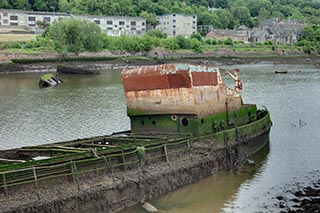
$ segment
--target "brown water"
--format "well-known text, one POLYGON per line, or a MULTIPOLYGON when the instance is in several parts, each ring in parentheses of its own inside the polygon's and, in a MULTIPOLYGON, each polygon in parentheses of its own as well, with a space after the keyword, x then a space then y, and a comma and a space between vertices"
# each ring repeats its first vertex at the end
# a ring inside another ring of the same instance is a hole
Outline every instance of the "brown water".
MULTIPOLYGON (((273 125, 270 135, 270 144, 260 153, 254 157, 255 165, 240 167, 228 172, 222 172, 207 178, 195 184, 184 187, 159 198, 149 201, 159 209, 170 212, 280 212, 279 207, 275 206, 275 196, 292 189, 292 183, 300 182, 307 185, 314 179, 320 176, 320 160, 319 156, 320 148, 320 115, 319 111, 320 103, 320 70, 310 65, 287 65, 257 64, 234 66, 228 68, 238 67, 241 71, 240 76, 244 84, 243 97, 245 103, 255 103, 259 106, 267 106, 271 113, 273 125), (284 70, 295 71, 288 74, 274 74, 274 70, 284 70)), ((0 149, 7 149, 17 147, 47 143, 106 134, 129 129, 129 120, 126 116, 125 100, 119 71, 106 71, 99 75, 67 75, 61 76, 65 83, 58 86, 42 90, 38 88, 38 80, 41 74, 32 73, 28 74, 22 74, 0 75, 0 149)), ((123 212, 146 212, 139 205, 123 212)))

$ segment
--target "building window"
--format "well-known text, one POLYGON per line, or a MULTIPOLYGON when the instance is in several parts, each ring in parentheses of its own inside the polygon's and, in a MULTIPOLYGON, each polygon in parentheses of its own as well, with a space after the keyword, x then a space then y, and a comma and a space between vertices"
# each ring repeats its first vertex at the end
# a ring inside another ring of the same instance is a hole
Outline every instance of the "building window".
POLYGON ((100 25, 100 20, 94 20, 94 22, 98 25, 100 25))
POLYGON ((145 26, 145 22, 140 23, 143 25, 141 26, 145 26))
POLYGON ((18 16, 10 16, 10 20, 18 20, 18 16))
POLYGON ((125 21, 119 21, 119 26, 124 26, 125 25, 125 21))
POLYGON ((10 23, 10 26, 18 26, 18 23, 17 22, 14 22, 10 23))
POLYGON ((28 21, 35 21, 36 19, 36 17, 28 17, 28 21))
POLYGON ((113 28, 111 27, 107 27, 107 30, 113 30, 113 28))
POLYGON ((173 25, 173 29, 174 28, 177 26, 173 25))
POLYGON ((3 20, 3 23, 6 24, 8 23, 8 20, 3 20))
POLYGON ((130 25, 132 26, 136 26, 136 21, 131 21, 130 25))
POLYGON ((112 25, 113 23, 113 21, 107 21, 107 25, 112 25))
POLYGON ((115 25, 113 26, 116 28, 119 26, 115 25))
POLYGON ((134 27, 132 27, 131 30, 136 30, 136 28, 134 27))
POLYGON ((173 22, 176 22, 176 20, 173 20, 173 22))
POLYGON ((32 24, 34 23, 30 24, 32 23, 28 24, 28 26, 36 26, 36 24, 32 24))
POLYGON ((3 16, 6 17, 8 16, 8 13, 3 13, 3 16))
POLYGON ((176 16, 176 14, 173 14, 173 16, 176 16))
POLYGON ((51 21, 50 17, 44 17, 43 21, 46 23, 50 23, 50 19, 51 21))
POLYGON ((0 21, 1 19, 1 14, 0 16, 0 21))

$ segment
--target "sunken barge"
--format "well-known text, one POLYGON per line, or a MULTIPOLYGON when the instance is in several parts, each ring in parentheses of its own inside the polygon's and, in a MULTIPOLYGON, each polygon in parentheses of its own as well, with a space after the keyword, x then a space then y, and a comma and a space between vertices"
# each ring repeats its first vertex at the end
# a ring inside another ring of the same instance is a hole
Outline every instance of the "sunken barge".
POLYGON ((217 171, 232 168, 263 148, 268 143, 271 124, 270 115, 266 108, 258 109, 255 104, 244 104, 240 95, 242 84, 238 75, 240 70, 236 69, 232 72, 223 71, 234 79, 235 87, 230 90, 223 81, 221 70, 217 67, 185 64, 161 64, 163 65, 147 66, 122 71, 122 80, 127 103, 127 113, 130 119, 131 130, 108 135, 9 150, 0 150, 0 210, 7 212, 30 212, 39 211, 68 212, 72 211, 85 212, 93 209, 97 212, 114 212, 166 193, 184 185, 195 182, 217 171))

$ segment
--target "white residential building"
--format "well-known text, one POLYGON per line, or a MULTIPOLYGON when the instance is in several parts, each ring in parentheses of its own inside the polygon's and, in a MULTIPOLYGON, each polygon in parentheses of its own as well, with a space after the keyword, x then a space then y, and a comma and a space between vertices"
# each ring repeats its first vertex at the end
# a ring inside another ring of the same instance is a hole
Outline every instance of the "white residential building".
POLYGON ((102 31, 112 36, 131 35, 143 36, 146 31, 146 20, 142 18, 138 17, 118 16, 103 16, 81 15, 76 15, 64 13, 54 12, 39 12, 18 10, 0 9, 0 28, 12 28, 16 29, 18 28, 23 29, 27 31, 36 33, 40 33, 44 30, 38 27, 36 22, 43 22, 51 25, 55 20, 58 21, 64 18, 71 18, 84 20, 96 23, 100 27, 102 31))
POLYGON ((156 26, 156 30, 157 29, 167 34, 168 37, 173 37, 178 35, 182 35, 186 37, 189 37, 197 32, 197 18, 198 17, 194 16, 179 14, 169 14, 167 15, 157 16, 157 20, 159 21, 159 25, 156 26))

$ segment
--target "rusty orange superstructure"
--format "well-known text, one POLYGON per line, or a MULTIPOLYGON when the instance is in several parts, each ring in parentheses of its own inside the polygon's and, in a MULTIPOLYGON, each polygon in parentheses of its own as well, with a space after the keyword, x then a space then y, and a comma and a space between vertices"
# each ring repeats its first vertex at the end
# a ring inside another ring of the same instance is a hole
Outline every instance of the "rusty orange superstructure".
MULTIPOLYGON (((232 125, 245 123, 253 115, 254 117, 256 109, 255 105, 243 105, 239 90, 233 90, 227 87, 224 83, 219 68, 212 66, 182 64, 161 64, 163 65, 145 66, 129 70, 122 71, 122 80, 125 92, 127 103, 127 109, 128 115, 131 119, 132 131, 156 130, 163 131, 182 131, 181 125, 187 128, 190 123, 192 123, 192 133, 198 133, 202 131, 197 125, 198 121, 203 124, 205 120, 211 119, 215 115, 220 117, 210 122, 211 129, 210 132, 232 125), (236 113, 244 108, 250 112, 250 116, 246 118, 240 116, 235 120, 234 116, 228 113, 236 113), (179 124, 174 125, 170 125, 170 120, 179 124), (162 116, 171 117, 167 119, 162 116), (214 127, 215 123, 211 123, 216 121, 216 127, 214 127)), ((208 126, 200 128, 208 129, 208 126)), ((237 83, 241 82, 237 79, 237 83)))

